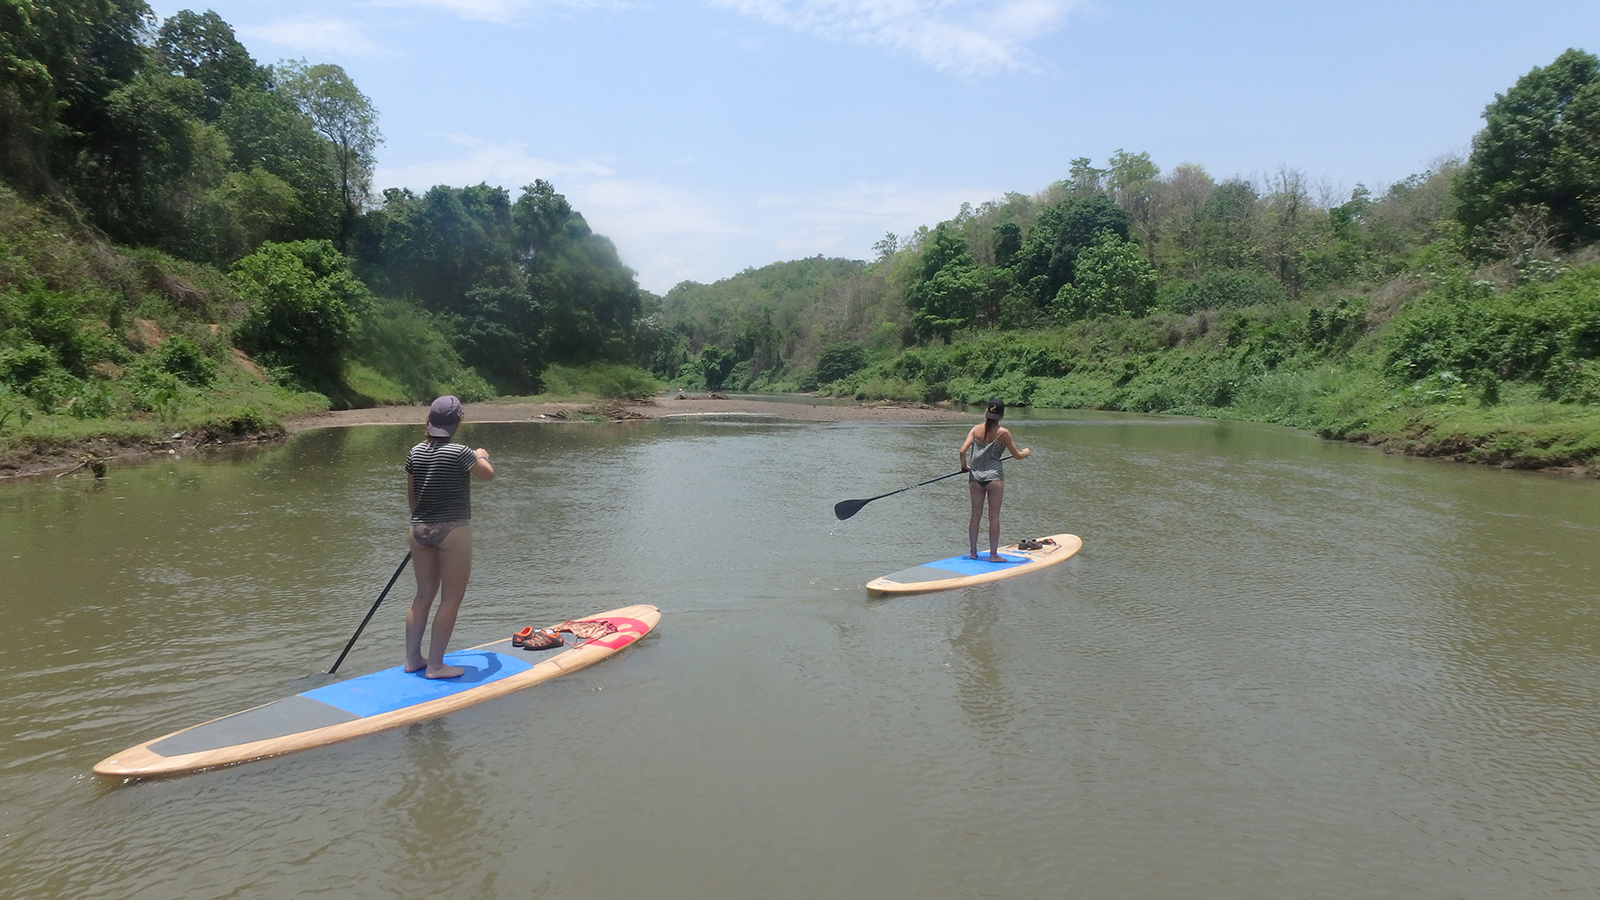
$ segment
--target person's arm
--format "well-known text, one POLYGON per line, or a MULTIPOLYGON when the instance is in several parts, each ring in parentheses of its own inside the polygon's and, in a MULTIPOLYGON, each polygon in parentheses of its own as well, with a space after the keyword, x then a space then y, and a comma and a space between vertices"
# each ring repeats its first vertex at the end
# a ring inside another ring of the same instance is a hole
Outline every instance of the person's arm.
POLYGON ((414 475, 407 471, 406 482, 406 492, 409 512, 414 512, 416 504, 416 497, 414 483, 414 475))
POLYGON ((1015 459, 1025 459, 1031 454, 1031 450, 1027 448, 1018 449, 1010 432, 1006 429, 1002 429, 1000 437, 1003 444, 1010 452, 1015 459))
POLYGON ((958 457, 959 471, 966 472, 970 470, 967 460, 967 453, 974 441, 977 429, 970 430, 965 440, 958 451, 958 457))
POLYGON ((488 452, 481 447, 473 451, 477 459, 469 470, 469 473, 481 480, 488 481, 494 479, 494 470, 488 459, 488 452))

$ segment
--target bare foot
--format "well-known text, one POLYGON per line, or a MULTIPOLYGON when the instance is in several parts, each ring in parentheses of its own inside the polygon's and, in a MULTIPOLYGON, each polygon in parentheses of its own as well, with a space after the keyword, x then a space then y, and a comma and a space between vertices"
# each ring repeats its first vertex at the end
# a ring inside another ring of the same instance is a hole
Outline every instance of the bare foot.
POLYGON ((437 666, 429 665, 425 672, 425 677, 429 679, 445 679, 458 677, 464 674, 465 670, 459 667, 449 666, 441 664, 437 666))
POLYGON ((965 558, 974 560, 978 560, 979 558, 978 554, 975 552, 968 554, 965 558))
POLYGON ((994 563, 1001 563, 1009 561, 1003 557, 996 555, 991 555, 988 561, 994 563))
POLYGON ((419 662, 414 664, 408 660, 403 667, 405 673, 410 674, 423 670, 427 667, 427 661, 423 659, 419 662))

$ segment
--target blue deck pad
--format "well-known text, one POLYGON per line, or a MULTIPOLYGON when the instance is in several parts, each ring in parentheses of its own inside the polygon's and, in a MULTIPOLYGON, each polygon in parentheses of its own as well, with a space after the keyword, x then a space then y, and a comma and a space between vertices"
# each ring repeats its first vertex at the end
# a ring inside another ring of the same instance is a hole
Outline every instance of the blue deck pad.
POLYGON ((465 674, 456 678, 431 680, 424 677, 421 672, 406 674, 400 666, 307 691, 299 696, 313 699, 361 717, 371 716, 404 708, 463 692, 529 670, 533 665, 520 658, 484 650, 465 650, 445 655, 445 663, 466 669, 465 674))
POLYGON ((934 568, 949 571, 962 576, 986 574, 1006 565, 1030 562, 1030 558, 999 554, 1007 563, 997 563, 988 561, 988 553, 980 550, 979 559, 972 559, 965 556, 956 556, 923 564, 923 568, 934 568))

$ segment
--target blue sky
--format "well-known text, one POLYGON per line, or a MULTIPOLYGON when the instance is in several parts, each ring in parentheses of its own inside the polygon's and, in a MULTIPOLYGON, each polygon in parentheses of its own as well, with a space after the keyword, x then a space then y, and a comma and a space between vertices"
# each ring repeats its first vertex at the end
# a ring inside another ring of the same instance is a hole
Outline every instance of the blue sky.
POLYGON ((260 63, 289 58, 341 64, 378 108, 382 133, 375 187, 496 184, 515 190, 538 177, 551 181, 619 251, 645 288, 660 293, 684 279, 708 282, 772 262, 816 255, 868 258, 886 231, 903 235, 1010 191, 1031 194, 1066 176, 1072 158, 1089 157, 1101 166, 1115 151, 1147 152, 1164 173, 1181 163, 1199 164, 1215 177, 1259 178, 1288 166, 1342 198, 1359 182, 1378 190, 1451 154, 1465 155, 1485 105, 1533 67, 1547 64, 1569 46, 1600 53, 1600 7, 1591 0, 1318 3, 1127 0, 280 0, 269 3, 217 0, 211 4, 152 3, 161 17, 185 8, 216 9, 260 63))

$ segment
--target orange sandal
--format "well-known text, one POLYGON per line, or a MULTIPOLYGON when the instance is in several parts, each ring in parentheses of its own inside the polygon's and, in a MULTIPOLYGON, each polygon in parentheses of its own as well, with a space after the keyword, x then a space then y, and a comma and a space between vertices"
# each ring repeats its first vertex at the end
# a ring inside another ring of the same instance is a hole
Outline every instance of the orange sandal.
POLYGON ((553 649, 565 645, 560 635, 546 629, 531 633, 531 636, 523 637, 519 644, 514 638, 514 642, 524 650, 535 651, 553 649))

